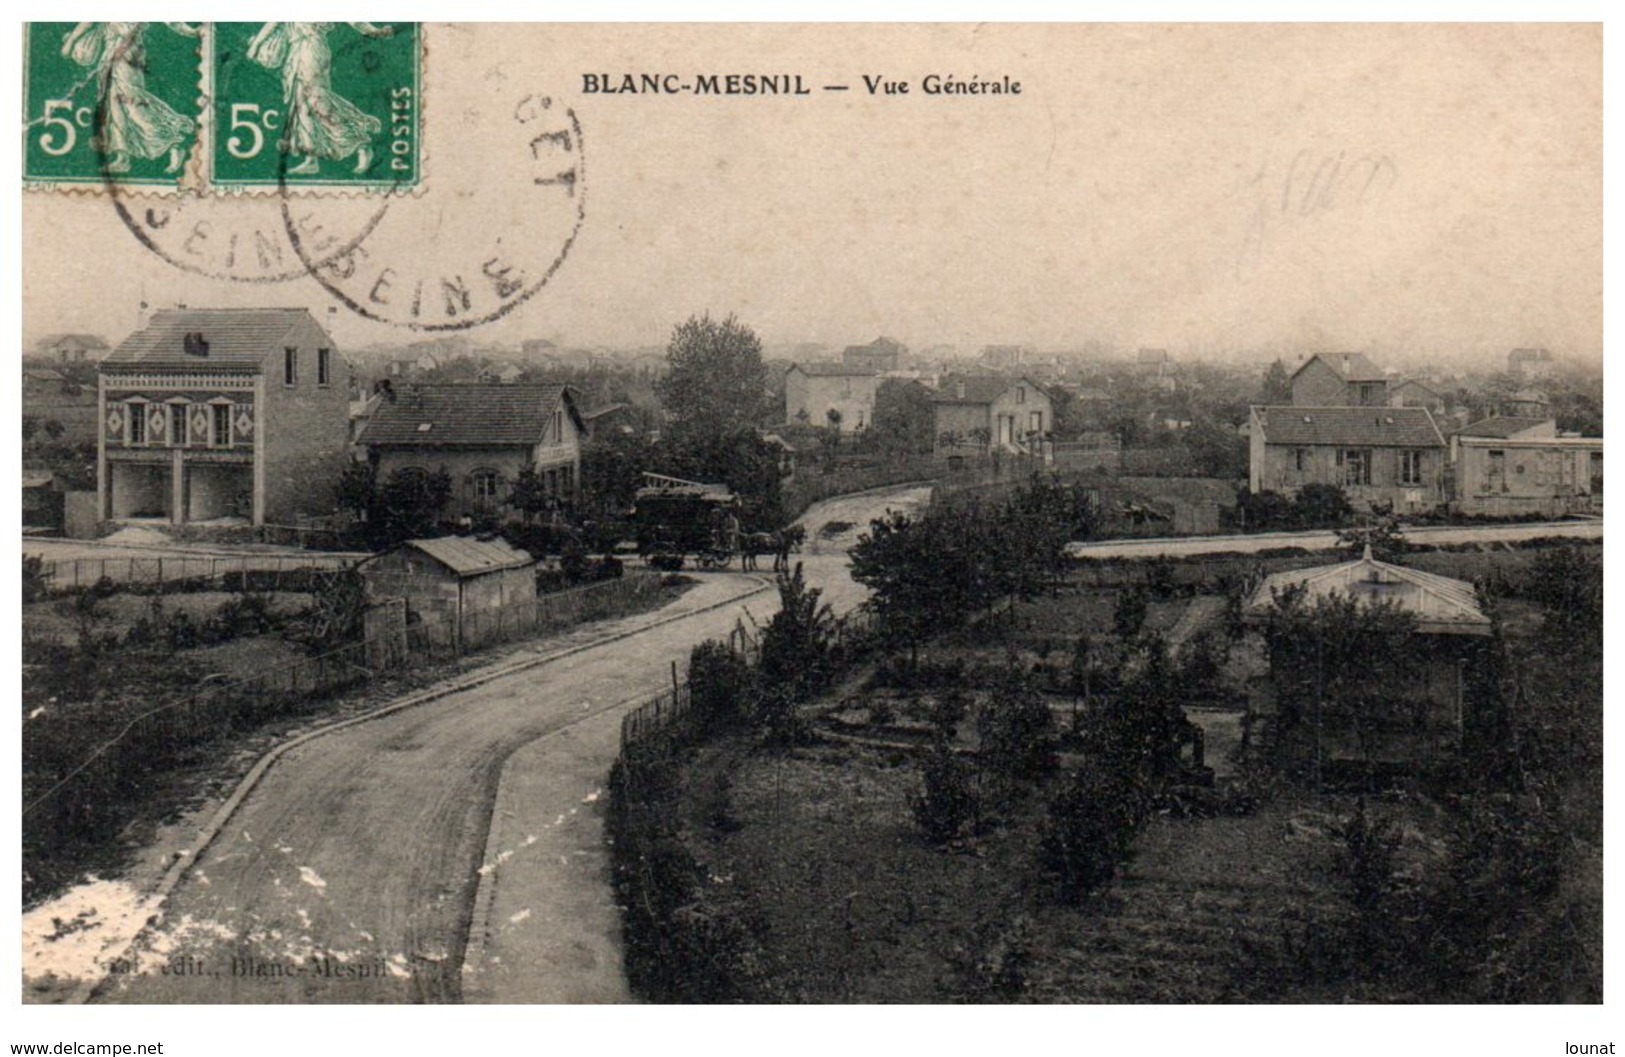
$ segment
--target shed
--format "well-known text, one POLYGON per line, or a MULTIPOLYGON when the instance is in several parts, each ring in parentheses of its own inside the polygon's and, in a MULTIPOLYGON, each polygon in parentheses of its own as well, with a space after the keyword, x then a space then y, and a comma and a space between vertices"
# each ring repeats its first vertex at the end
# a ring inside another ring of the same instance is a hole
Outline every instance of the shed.
POLYGON ((359 568, 365 582, 369 601, 404 598, 409 616, 427 627, 427 633, 438 641, 466 642, 487 637, 484 630, 497 625, 501 614, 515 611, 521 619, 532 619, 536 596, 535 561, 527 552, 515 548, 500 538, 487 539, 451 536, 434 539, 409 540, 362 563, 359 568))
POLYGON ((1265 578, 1244 605, 1243 620, 1254 626, 1269 627, 1277 602, 1289 591, 1303 591, 1303 601, 1311 605, 1336 597, 1356 600, 1361 606, 1390 605, 1414 617, 1414 632, 1398 656, 1371 655, 1357 672, 1319 670, 1316 660, 1271 671, 1269 685, 1254 699, 1249 718, 1278 724, 1288 752, 1304 758, 1317 755, 1329 762, 1424 768, 1454 754, 1471 734, 1488 730, 1495 721, 1483 701, 1474 701, 1467 672, 1485 663, 1485 645, 1492 623, 1479 606, 1473 584, 1372 558, 1369 547, 1361 558, 1348 562, 1276 573, 1265 578))

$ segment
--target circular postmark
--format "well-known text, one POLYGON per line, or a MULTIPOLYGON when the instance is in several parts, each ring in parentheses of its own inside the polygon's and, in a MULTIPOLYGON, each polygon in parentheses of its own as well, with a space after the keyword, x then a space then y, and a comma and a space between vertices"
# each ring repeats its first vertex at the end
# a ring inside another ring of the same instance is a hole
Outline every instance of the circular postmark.
POLYGON ((435 106, 441 124, 432 159, 432 177, 419 197, 396 199, 359 240, 340 248, 313 245, 300 219, 302 201, 284 184, 281 197, 285 237, 306 269, 336 300, 367 319, 422 331, 467 330, 503 318, 539 292, 560 269, 584 224, 586 192, 582 129, 577 114, 546 96, 527 91, 511 101, 468 98, 466 87, 460 97, 454 90, 435 106))
MULTIPOLYGON (((311 257, 321 263, 355 250, 389 210, 388 198, 310 198, 290 215, 278 195, 225 192, 208 178, 213 169, 206 163, 215 138, 208 126, 215 108, 206 102, 216 87, 207 78, 200 86, 195 115, 183 115, 129 79, 140 77, 148 65, 144 40, 146 23, 124 27, 95 74, 98 94, 93 119, 102 146, 97 156, 97 171, 103 189, 124 226, 144 248, 178 269, 207 278, 259 284, 278 283, 306 278, 311 257), (185 172, 176 172, 177 188, 160 195, 126 181, 130 150, 116 150, 117 145, 149 144, 154 134, 128 112, 131 108, 166 112, 175 135, 165 147, 175 150, 171 171, 179 170, 182 154, 176 137, 190 133, 185 172), (296 254, 287 234, 290 221, 299 232, 305 255, 296 254)), ((212 68, 213 52, 203 43, 214 31, 210 25, 171 24, 175 30, 196 37, 204 68, 212 68)))

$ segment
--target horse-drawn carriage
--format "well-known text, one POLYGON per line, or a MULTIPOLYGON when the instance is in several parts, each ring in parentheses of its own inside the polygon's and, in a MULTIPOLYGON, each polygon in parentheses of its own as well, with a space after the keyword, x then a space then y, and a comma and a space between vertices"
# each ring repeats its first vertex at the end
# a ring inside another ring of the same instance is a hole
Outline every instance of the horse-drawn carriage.
POLYGON ((681 568, 690 556, 702 568, 724 568, 740 549, 739 498, 724 485, 695 482, 646 472, 643 476, 647 483, 635 493, 633 512, 639 554, 652 566, 674 570, 681 568))
POLYGON ((723 484, 708 484, 644 472, 645 485, 635 493, 633 514, 639 554, 652 566, 673 571, 681 568, 690 557, 702 569, 726 568, 736 555, 741 559, 741 569, 755 568, 758 555, 774 555, 774 570, 787 568, 789 552, 800 545, 804 535, 799 527, 768 532, 746 532, 741 530, 742 505, 738 496, 723 484))

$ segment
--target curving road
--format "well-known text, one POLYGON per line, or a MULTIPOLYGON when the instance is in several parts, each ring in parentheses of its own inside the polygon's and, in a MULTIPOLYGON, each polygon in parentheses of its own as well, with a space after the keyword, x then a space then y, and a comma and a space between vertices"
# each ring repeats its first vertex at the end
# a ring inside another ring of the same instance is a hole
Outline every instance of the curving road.
MULTIPOLYGON (((288 752, 271 767, 171 893, 160 922, 140 935, 125 970, 109 977, 94 997, 97 1001, 173 1003, 524 1001, 614 1001, 628 999, 620 979, 617 925, 604 864, 601 785, 618 746, 619 715, 631 704, 660 690, 697 641, 723 635, 741 619, 766 620, 777 601, 757 578, 715 573, 666 609, 591 627, 538 645, 538 655, 573 651, 519 672, 311 740, 288 752)), ((865 592, 846 576, 845 549, 873 516, 924 502, 929 489, 911 487, 831 500, 807 512, 806 576, 841 610, 856 604, 865 592), (842 520, 853 528, 825 537, 822 526, 842 520)))

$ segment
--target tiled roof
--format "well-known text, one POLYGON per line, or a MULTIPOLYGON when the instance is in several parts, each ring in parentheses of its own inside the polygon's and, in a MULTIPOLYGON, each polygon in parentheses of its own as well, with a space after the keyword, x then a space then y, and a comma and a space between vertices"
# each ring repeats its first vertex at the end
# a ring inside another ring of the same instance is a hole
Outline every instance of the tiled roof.
POLYGON ((268 354, 285 346, 285 337, 300 324, 316 324, 307 310, 302 308, 264 308, 256 309, 180 309, 156 311, 148 325, 127 338, 102 362, 109 367, 124 365, 201 367, 215 370, 224 366, 250 366, 260 364, 268 354), (207 356, 191 355, 186 350, 186 335, 199 333, 207 344, 207 356))
POLYGON ((474 575, 533 565, 535 560, 525 551, 514 548, 500 537, 487 540, 453 536, 433 539, 407 541, 404 546, 420 551, 462 576, 474 575))
POLYGON ((536 445, 542 438, 551 415, 562 399, 579 426, 582 420, 565 385, 508 385, 504 384, 408 385, 397 387, 393 402, 387 400, 378 407, 360 437, 360 442, 369 445, 427 447, 536 445))
POLYGON ((874 376, 878 373, 873 368, 850 365, 843 363, 794 363, 785 371, 798 370, 810 377, 874 376))
POLYGON ((1316 360, 1322 361, 1347 382, 1386 381, 1386 374, 1362 353, 1338 353, 1336 354, 1315 354, 1293 371, 1293 378, 1316 360))
POLYGON ((1517 416, 1494 416, 1466 425, 1455 431, 1458 436, 1479 437, 1509 439, 1531 429, 1537 428, 1553 421, 1549 418, 1517 416))
POLYGON ((1330 445, 1357 447, 1422 447, 1443 446, 1444 440, 1430 412, 1424 408, 1366 407, 1299 407, 1276 406, 1255 408, 1264 427, 1264 438, 1268 444, 1309 446, 1330 445))
POLYGON ((1243 615, 1255 619, 1263 617, 1273 605, 1276 595, 1290 587, 1303 586, 1311 603, 1335 595, 1356 598, 1368 603, 1392 602, 1417 618, 1419 631, 1439 633, 1489 634, 1490 622, 1477 604, 1475 588, 1470 583, 1373 559, 1368 548, 1362 558, 1346 563, 1276 573, 1265 578, 1246 604, 1243 615))
POLYGON ((1024 384, 1042 394, 1044 390, 1027 378, 1008 378, 998 375, 954 375, 941 378, 937 391, 930 396, 934 403, 951 404, 990 404, 1007 391, 1018 384, 1024 384), (964 396, 958 395, 962 383, 964 396))

